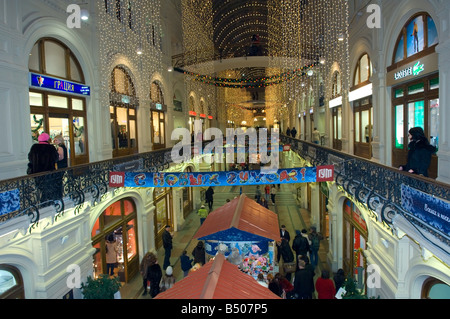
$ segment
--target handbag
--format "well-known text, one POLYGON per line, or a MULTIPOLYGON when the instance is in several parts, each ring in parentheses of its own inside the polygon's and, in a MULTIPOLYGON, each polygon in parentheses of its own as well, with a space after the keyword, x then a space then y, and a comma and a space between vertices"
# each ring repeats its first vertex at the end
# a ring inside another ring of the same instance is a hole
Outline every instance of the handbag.
POLYGON ((296 262, 292 262, 290 263, 284 263, 283 268, 285 273, 294 273, 296 270, 296 262))

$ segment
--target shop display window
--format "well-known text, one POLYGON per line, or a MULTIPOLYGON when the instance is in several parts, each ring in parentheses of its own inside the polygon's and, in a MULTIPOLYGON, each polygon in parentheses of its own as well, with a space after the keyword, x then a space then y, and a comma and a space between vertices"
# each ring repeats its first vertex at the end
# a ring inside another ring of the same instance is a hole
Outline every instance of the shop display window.
MULTIPOLYGON (((57 92, 53 93, 37 89, 29 91, 29 98, 31 121, 31 132, 33 141, 37 142, 37 134, 45 131, 53 138, 58 135, 62 135, 68 150, 68 161, 70 166, 87 163, 89 162, 87 147, 86 122, 85 124, 86 115, 85 98, 61 92, 57 92)), ((36 42, 31 52, 29 59, 29 67, 30 71, 40 73, 46 75, 55 76, 84 84, 84 76, 79 63, 72 52, 62 43, 55 39, 44 38, 36 42)))
POLYGON ((420 127, 425 130, 424 123, 424 101, 416 101, 418 102, 414 102, 408 103, 408 130, 414 127, 420 127))
POLYGON ((439 129, 439 99, 433 99, 435 100, 430 100, 429 111, 430 112, 429 117, 430 125, 429 123, 430 131, 430 144, 434 146, 438 149, 439 149, 439 133, 438 135, 439 129))
POLYGON ((98 278, 100 274, 103 274, 103 269, 102 254, 100 242, 92 246, 96 249, 95 250, 93 257, 93 276, 94 278, 98 278))
POLYGON ((404 109, 403 105, 399 105, 395 106, 395 147, 398 149, 403 149, 404 141, 404 109))
POLYGON ((411 57, 424 50, 438 44, 438 35, 436 26, 432 18, 427 14, 422 13, 412 17, 405 25, 402 30, 397 41, 397 46, 393 60, 393 64, 399 62, 407 58, 411 57))
POLYGON ((126 227, 127 231, 126 235, 127 237, 127 255, 128 261, 132 261, 130 260, 135 256, 137 252, 136 247, 136 238, 135 225, 134 220, 133 220, 128 223, 126 227))

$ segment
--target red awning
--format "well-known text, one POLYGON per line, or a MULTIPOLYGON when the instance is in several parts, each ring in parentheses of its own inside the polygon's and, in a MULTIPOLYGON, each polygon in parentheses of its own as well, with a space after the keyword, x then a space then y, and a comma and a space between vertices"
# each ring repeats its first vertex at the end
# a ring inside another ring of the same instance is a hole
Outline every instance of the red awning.
POLYGON ((218 253, 215 258, 196 271, 191 273, 186 277, 175 283, 173 287, 157 295, 154 299, 282 299, 273 293, 266 287, 261 286, 253 277, 240 271, 237 266, 232 264, 227 261, 224 255, 218 253))
POLYGON ((245 232, 266 238, 270 240, 281 241, 278 218, 277 214, 259 204, 244 194, 237 198, 211 212, 193 237, 197 239, 205 237, 231 228, 235 228, 241 231, 245 232))

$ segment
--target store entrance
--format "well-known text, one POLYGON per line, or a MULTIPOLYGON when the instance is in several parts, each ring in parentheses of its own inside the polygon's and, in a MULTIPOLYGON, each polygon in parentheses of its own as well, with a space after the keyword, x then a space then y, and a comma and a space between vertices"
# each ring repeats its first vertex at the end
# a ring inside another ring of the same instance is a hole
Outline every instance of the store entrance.
POLYGON ((96 250, 94 254, 94 278, 96 278, 101 274, 105 274, 119 277, 120 281, 127 283, 139 272, 139 263, 137 233, 137 217, 134 202, 130 199, 125 198, 114 203, 106 209, 97 220, 92 231, 92 238, 93 246, 96 250))

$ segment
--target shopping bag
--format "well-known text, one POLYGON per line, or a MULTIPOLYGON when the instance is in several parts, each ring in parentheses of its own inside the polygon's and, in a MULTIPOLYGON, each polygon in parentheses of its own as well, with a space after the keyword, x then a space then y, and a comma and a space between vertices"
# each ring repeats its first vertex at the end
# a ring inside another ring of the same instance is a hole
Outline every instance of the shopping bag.
POLYGON ((284 263, 283 268, 284 268, 284 272, 287 273, 294 273, 296 270, 296 262, 292 262, 290 263, 284 263))

